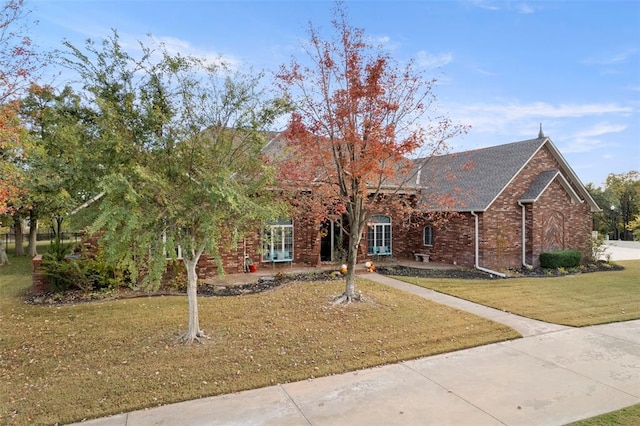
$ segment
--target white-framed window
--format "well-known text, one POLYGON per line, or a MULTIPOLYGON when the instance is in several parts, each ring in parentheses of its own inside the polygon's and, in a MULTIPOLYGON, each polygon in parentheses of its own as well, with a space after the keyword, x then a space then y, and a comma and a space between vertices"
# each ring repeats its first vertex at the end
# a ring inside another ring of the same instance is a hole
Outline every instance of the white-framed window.
POLYGON ((423 228, 423 242, 424 246, 433 246, 433 227, 430 225, 428 225, 423 228))
POLYGON ((292 219, 280 219, 266 225, 263 232, 263 253, 262 260, 274 262, 281 261, 293 261, 293 223, 292 219))
POLYGON ((391 219, 389 216, 381 215, 373 215, 367 234, 367 253, 370 255, 391 255, 391 219))
MULTIPOLYGON (((168 255, 167 251, 166 243, 167 245, 167 237, 166 232, 163 232, 162 237, 164 248, 164 253, 166 258, 168 259, 172 258, 168 255)), ((176 258, 177 259, 181 260, 183 258, 182 253, 182 249, 180 245, 178 245, 174 248, 175 252, 176 258)))

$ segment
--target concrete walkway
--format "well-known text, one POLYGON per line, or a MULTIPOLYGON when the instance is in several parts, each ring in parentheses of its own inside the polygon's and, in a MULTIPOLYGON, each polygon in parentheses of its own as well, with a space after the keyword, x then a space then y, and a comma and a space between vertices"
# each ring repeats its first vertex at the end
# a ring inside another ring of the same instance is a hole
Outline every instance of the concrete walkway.
POLYGON ((564 327, 528 319, 441 294, 376 274, 368 274, 367 278, 509 325, 523 334, 524 338, 360 371, 185 402, 88 421, 82 425, 125 426, 152 425, 475 425, 561 425, 640 403, 640 320, 581 328, 564 327))

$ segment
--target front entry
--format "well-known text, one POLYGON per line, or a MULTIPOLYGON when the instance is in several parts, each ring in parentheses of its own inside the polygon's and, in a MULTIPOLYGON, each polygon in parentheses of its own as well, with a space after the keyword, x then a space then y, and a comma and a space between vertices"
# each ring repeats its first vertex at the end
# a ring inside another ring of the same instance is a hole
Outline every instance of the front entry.
POLYGON ((338 236, 339 231, 340 233, 339 225, 332 221, 328 220, 323 222, 321 226, 321 237, 320 260, 324 262, 328 262, 336 260, 335 251, 337 246, 338 236))

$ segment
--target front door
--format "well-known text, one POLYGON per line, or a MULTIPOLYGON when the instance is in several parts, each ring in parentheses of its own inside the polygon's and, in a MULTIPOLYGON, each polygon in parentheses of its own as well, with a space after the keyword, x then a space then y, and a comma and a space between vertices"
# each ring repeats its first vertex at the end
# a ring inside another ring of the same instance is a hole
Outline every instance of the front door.
POLYGON ((334 261, 335 257, 336 239, 336 232, 339 232, 336 223, 330 220, 324 221, 321 226, 321 237, 320 260, 326 262, 334 261))

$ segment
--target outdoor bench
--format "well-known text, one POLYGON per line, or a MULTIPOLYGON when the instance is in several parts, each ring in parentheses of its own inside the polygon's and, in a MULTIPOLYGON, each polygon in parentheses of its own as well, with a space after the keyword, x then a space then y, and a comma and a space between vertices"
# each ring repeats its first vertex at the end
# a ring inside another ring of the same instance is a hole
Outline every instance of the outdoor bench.
POLYGON ((414 253, 415 259, 415 261, 420 262, 429 262, 429 254, 421 253, 414 253))

